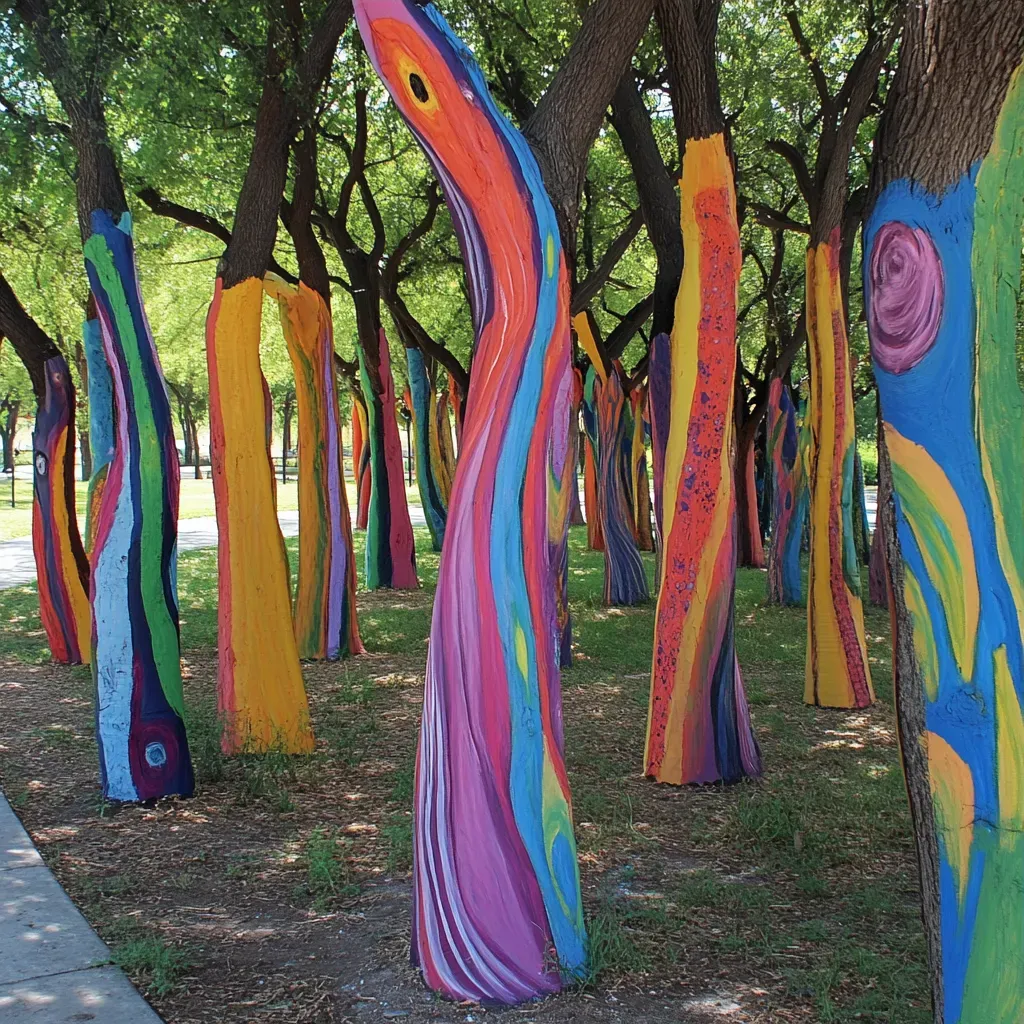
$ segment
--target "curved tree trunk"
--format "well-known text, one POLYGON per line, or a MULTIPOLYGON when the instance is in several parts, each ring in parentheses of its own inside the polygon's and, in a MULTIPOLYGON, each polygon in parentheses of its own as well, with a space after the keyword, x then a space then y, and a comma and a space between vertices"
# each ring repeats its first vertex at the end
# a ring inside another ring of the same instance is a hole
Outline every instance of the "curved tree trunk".
POLYGON ((909 12, 899 71, 888 98, 874 163, 873 199, 864 234, 865 303, 882 419, 881 470, 893 483, 881 516, 891 583, 899 727, 918 850, 936 1022, 1015 1021, 1024 1018, 1024 790, 1020 781, 1024 765, 1024 533, 1019 526, 1024 497, 1020 450, 1024 437, 1024 399, 1015 379, 1024 181, 1024 6, 967 0, 954 4, 923 0, 909 12))

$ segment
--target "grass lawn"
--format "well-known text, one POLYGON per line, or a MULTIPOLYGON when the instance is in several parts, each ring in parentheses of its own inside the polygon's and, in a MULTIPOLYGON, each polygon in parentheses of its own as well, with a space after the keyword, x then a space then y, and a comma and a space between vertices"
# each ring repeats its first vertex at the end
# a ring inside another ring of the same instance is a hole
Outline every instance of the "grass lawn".
POLYGON ((307 665, 305 674, 319 746, 311 758, 220 756, 215 713, 216 569, 213 551, 185 553, 179 571, 190 739, 200 784, 196 799, 147 807, 104 808, 98 795, 89 670, 50 667, 31 588, 0 592, 0 774, 4 789, 56 874, 160 1013, 173 1024, 382 1020, 669 1023, 727 1020, 769 1023, 870 1020, 914 1024, 930 1021, 914 849, 894 726, 887 612, 868 610, 869 647, 879 703, 867 713, 824 711, 803 706, 804 611, 764 606, 764 573, 739 574, 737 644, 767 771, 756 785, 671 789, 641 779, 654 608, 603 609, 601 556, 585 551, 585 530, 574 529, 571 580, 577 661, 563 677, 567 754, 593 963, 586 985, 521 1012, 488 1011, 442 1004, 424 990, 408 964, 413 764, 436 563, 423 530, 417 531, 423 589, 413 593, 360 593, 359 616, 368 656, 333 665, 307 665))

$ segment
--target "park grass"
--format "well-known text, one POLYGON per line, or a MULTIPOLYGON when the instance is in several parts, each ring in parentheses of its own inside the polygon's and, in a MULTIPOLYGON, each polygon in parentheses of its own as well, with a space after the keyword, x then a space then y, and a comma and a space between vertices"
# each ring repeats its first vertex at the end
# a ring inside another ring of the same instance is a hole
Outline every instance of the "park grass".
MULTIPOLYGON (((0 593, 0 677, 22 680, 16 691, 0 688, 0 778, 47 860, 116 952, 127 920, 132 946, 122 960, 168 1020, 194 1022, 262 1020, 347 1020, 364 998, 408 1012, 410 1020, 465 1020, 465 1012, 424 1000, 407 963, 414 752, 436 564, 424 530, 417 531, 421 592, 359 594, 360 627, 370 655, 335 665, 306 665, 306 680, 319 747, 304 761, 275 754, 224 759, 214 709, 216 563, 214 551, 183 553, 179 573, 188 724, 200 789, 195 800, 109 812, 96 796, 88 670, 51 670, 30 587, 0 593), (175 968, 155 987, 153 978, 166 950, 175 968)), ((805 612, 764 605, 764 573, 741 569, 737 589, 737 649, 767 770, 762 781, 729 787, 659 788, 640 779, 653 631, 653 607, 608 610, 601 606, 602 556, 585 550, 585 531, 575 529, 570 578, 577 662, 563 677, 567 755, 591 951, 590 975, 535 1016, 546 1021, 705 1021, 736 1008, 736 1019, 760 1022, 872 1020, 918 1024, 930 1020, 913 843, 895 733, 887 613, 868 609, 869 649, 879 702, 866 712, 827 711, 802 705, 805 612)))

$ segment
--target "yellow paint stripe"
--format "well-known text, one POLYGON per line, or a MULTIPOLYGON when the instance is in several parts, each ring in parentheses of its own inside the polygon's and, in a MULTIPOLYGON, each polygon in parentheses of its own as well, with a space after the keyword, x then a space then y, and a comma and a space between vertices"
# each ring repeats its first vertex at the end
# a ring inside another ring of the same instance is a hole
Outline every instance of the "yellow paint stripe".
POLYGON ((607 375, 586 313, 580 313, 573 317, 572 322, 580 344, 589 358, 602 384, 607 380, 607 375))
POLYGON ((917 510, 915 502, 905 500, 901 504, 902 511, 918 543, 929 577, 939 593, 945 612, 949 631, 960 673, 966 682, 972 678, 980 610, 980 596, 972 537, 966 514, 955 490, 942 469, 924 448, 902 436, 890 423, 884 423, 886 442, 894 467, 916 486, 932 508, 917 510), (935 542, 932 510, 937 514, 952 540, 951 548, 935 542))
POLYGON ((929 780, 935 811, 936 823, 949 865, 957 882, 961 911, 965 899, 969 877, 970 853, 973 840, 973 822, 975 814, 973 781, 969 767, 946 740, 936 733, 928 731, 922 737, 928 764, 929 780))
POLYGON ((1024 830, 1024 721, 1005 645, 994 650, 994 664, 998 785, 999 791, 1000 824, 1002 828, 1018 832, 1024 830))

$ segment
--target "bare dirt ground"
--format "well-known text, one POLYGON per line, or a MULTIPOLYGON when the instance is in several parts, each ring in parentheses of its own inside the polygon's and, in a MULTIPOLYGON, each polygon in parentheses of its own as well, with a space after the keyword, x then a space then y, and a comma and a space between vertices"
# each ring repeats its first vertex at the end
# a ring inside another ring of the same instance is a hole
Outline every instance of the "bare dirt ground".
MULTIPOLYGON (((429 594, 419 593, 395 613, 393 597, 361 596, 362 619, 392 633, 391 652, 305 670, 319 750, 312 758, 221 758, 213 709, 215 660, 208 648, 186 653, 190 738, 200 784, 196 798, 144 807, 103 807, 98 790, 89 671, 0 660, 0 782, 48 863, 152 1003, 170 1024, 289 1024, 373 1021, 675 1022, 744 1021, 758 1024, 863 1019, 909 1022, 927 1021, 914 859, 890 706, 883 702, 867 713, 816 712, 799 704, 800 677, 787 655, 767 656, 747 673, 754 715, 769 767, 764 782, 729 788, 662 790, 639 778, 648 677, 632 651, 649 650, 649 609, 620 613, 587 605, 579 610, 581 633, 613 630, 623 643, 603 659, 583 656, 564 681, 567 744, 594 972, 586 985, 544 1003, 508 1011, 446 1004, 427 992, 409 963, 412 768, 420 709, 429 594)), ((752 650, 764 647, 781 612, 754 608, 744 624, 752 650)))

